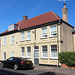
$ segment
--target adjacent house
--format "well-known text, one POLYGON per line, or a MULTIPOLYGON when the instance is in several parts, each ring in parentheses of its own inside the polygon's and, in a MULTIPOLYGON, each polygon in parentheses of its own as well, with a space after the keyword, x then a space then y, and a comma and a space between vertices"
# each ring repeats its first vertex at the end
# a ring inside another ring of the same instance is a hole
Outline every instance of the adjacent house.
POLYGON ((2 50, 0 54, 1 56, 0 58, 1 60, 6 59, 10 57, 21 57, 28 58, 28 59, 33 61, 34 64, 45 65, 59 65, 58 53, 62 52, 63 51, 75 51, 74 42, 75 37, 74 33, 75 34, 73 30, 74 29, 74 27, 68 23, 68 20, 66 4, 64 4, 64 8, 62 10, 63 15, 63 19, 61 18, 53 12, 51 11, 41 15, 35 17, 30 19, 29 20, 27 16, 25 16, 22 18, 24 19, 18 22, 19 23, 13 24, 8 26, 8 30, 0 34, 1 38, 1 50, 2 50), (71 32, 73 31, 73 33, 71 32))
MULTIPOLYGON (((1 51, 1 38, 0 40, 0 53, 1 51)), ((0 57, 1 57, 1 56, 0 55, 0 57)))
POLYGON ((0 52, 1 50, 1 38, 0 40, 0 52))

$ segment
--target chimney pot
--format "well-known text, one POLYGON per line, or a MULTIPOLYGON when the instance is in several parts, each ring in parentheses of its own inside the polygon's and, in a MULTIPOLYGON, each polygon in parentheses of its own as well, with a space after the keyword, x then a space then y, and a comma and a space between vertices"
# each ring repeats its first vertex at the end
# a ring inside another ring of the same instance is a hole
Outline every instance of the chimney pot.
POLYGON ((64 8, 66 8, 66 3, 64 3, 64 8))
POLYGON ((28 18, 28 16, 23 16, 23 21, 27 20, 28 18))

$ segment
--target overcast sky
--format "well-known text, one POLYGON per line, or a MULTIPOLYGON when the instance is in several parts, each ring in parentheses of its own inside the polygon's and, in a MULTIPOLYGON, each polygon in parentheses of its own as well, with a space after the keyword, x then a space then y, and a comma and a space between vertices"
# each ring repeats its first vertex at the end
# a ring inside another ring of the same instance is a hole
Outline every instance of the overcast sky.
MULTIPOLYGON (((52 11, 62 18, 62 11, 63 5, 65 0, 0 0, 0 33, 3 32, 8 29, 8 25, 10 25, 14 23, 16 23, 23 19, 23 16, 26 15, 29 17, 27 18, 31 18, 42 14, 47 12, 52 11)), ((74 23, 75 19, 75 0, 66 0, 66 2, 68 10, 68 21, 71 25, 75 27, 75 21, 74 23)))

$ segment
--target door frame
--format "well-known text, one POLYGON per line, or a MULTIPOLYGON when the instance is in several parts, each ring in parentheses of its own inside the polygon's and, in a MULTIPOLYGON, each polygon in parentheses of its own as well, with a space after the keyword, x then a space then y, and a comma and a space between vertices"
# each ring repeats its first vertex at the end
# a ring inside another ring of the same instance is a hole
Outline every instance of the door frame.
MULTIPOLYGON (((35 46, 33 46, 33 64, 35 65, 34 60, 34 51, 37 49, 34 49, 35 46)), ((39 50, 39 45, 38 47, 38 52, 39 50)))

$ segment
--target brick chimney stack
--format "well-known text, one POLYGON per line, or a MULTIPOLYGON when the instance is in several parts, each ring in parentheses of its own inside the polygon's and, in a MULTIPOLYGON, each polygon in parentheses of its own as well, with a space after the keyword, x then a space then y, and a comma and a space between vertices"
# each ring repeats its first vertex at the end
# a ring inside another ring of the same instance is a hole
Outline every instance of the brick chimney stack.
POLYGON ((62 8, 62 12, 63 20, 67 22, 68 22, 68 9, 66 7, 66 3, 64 3, 64 8, 62 8))
POLYGON ((28 18, 28 16, 23 16, 23 21, 27 20, 28 18))

